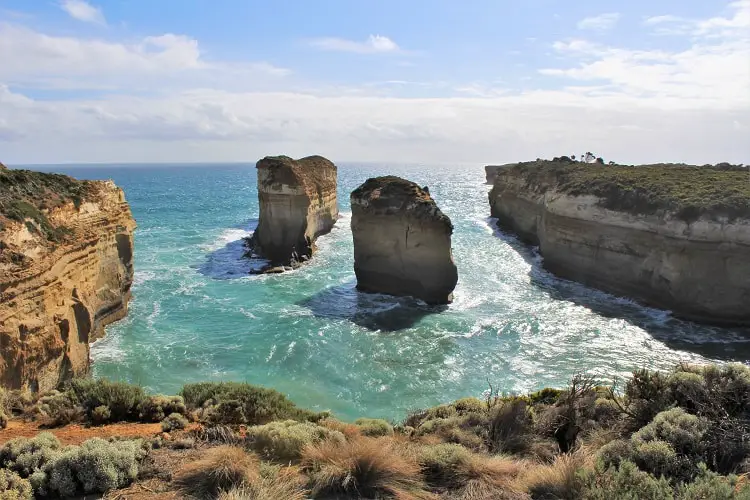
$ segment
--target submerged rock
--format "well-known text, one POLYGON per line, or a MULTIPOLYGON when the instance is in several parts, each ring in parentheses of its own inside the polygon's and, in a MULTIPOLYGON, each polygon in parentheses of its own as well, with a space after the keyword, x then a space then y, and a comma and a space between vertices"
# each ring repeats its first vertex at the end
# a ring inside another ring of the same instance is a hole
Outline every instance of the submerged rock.
POLYGON ((352 221, 357 287, 360 291, 383 293, 400 296, 412 296, 433 304, 443 304, 452 302, 452 293, 457 282, 457 269, 452 259, 451 238, 453 227, 449 218, 441 212, 427 190, 410 181, 394 176, 370 178, 351 193, 352 221))
POLYGON ((338 216, 336 192, 337 186, 337 167, 330 161, 320 156, 312 156, 297 160, 284 156, 264 158, 257 163, 258 191, 260 210, 260 218, 258 226, 249 243, 252 252, 271 261, 271 267, 288 266, 307 260, 314 252, 316 238, 331 231, 338 216))

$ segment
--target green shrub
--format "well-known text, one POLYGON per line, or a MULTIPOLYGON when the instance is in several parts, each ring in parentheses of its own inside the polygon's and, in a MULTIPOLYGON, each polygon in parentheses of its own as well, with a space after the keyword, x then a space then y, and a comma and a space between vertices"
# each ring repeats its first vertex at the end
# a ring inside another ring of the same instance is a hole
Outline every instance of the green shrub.
POLYGON ((310 422, 299 422, 291 420, 273 422, 259 426, 250 427, 247 431, 247 440, 250 446, 257 452, 269 458, 281 461, 299 460, 302 449, 307 445, 326 440, 342 443, 346 439, 341 432, 329 429, 310 422))
POLYGON ((360 418, 355 421, 355 425, 359 426, 362 435, 373 437, 379 437, 393 434, 393 428, 387 421, 380 419, 360 418))
POLYGON ((137 386, 121 382, 112 382, 105 379, 74 379, 71 383, 72 390, 90 418, 97 407, 104 406, 108 407, 110 411, 110 421, 115 422, 136 420, 138 416, 138 406, 145 397, 143 389, 137 386))
POLYGON ((29 500, 33 499, 32 488, 30 482, 26 479, 24 479, 14 472, 0 468, 0 500, 29 500))
POLYGON ((73 393, 53 390, 41 396, 38 400, 35 406, 34 411, 44 417, 51 419, 53 425, 58 426, 66 425, 82 418, 83 411, 73 393))
POLYGON ((647 424, 659 413, 669 408, 672 402, 666 377, 659 372, 644 370, 637 370, 633 372, 633 376, 627 383, 625 389, 625 400, 633 421, 634 428, 639 428, 647 424))
POLYGON ((622 417, 622 413, 616 402, 608 398, 599 398, 594 401, 593 418, 599 423, 608 426, 612 425, 622 417))
POLYGON ((267 423, 276 420, 284 420, 289 419, 303 421, 316 421, 327 416, 327 413, 316 413, 299 408, 282 394, 274 390, 245 383, 227 382, 205 382, 185 385, 181 392, 187 406, 191 408, 204 408, 204 414, 203 419, 215 424, 246 424, 255 425, 267 423))
POLYGON ((737 476, 732 475, 728 476, 722 476, 713 472, 708 470, 705 464, 700 464, 700 471, 698 476, 693 483, 682 485, 678 490, 677 499, 682 500, 746 500, 750 499, 750 487, 747 483, 740 485, 737 476))
POLYGON ((632 456, 634 452, 634 448, 631 442, 626 440, 617 439, 606 444, 599 449, 598 456, 605 468, 607 468, 611 466, 618 467, 622 461, 631 460, 632 456))
POLYGON ((25 478, 29 477, 34 471, 39 469, 55 459, 58 454, 61 447, 59 440, 50 432, 43 432, 32 438, 16 438, 6 443, 0 450, 0 468, 10 469, 25 478))
POLYGON ((674 408, 660 413, 647 425, 631 436, 635 443, 644 443, 658 440, 666 442, 678 453, 689 455, 700 455, 703 451, 701 443, 705 433, 709 426, 709 422, 699 417, 687 413, 681 408, 674 408))
POLYGON ((0 411, 0 429, 4 429, 7 428, 8 422, 8 418, 5 413, 1 410, 0 411))
POLYGON ((111 420, 111 410, 106 406, 102 405, 95 408, 94 409, 91 415, 91 420, 94 425, 103 425, 107 423, 111 420))
POLYGON ((638 469, 633 463, 626 460, 617 467, 613 466, 605 469, 602 464, 597 465, 594 471, 583 470, 578 477, 580 484, 580 498, 584 500, 671 500, 675 497, 668 481, 663 478, 657 479, 653 476, 638 469))
POLYGON ((186 416, 188 414, 184 400, 181 396, 173 396, 155 395, 153 396, 148 396, 141 401, 138 408, 140 420, 146 422, 160 422, 170 415, 174 413, 180 414, 186 416))
POLYGON ((74 446, 65 448, 56 459, 46 465, 44 471, 48 479, 46 492, 64 497, 73 496, 78 489, 86 493, 101 493, 126 486, 137 478, 139 462, 146 456, 140 441, 123 441, 109 442, 96 437, 85 442, 79 447, 74 446))
POLYGON ((170 432, 174 430, 181 430, 186 428, 189 423, 186 417, 178 413, 172 413, 161 422, 161 427, 164 432, 170 432))
POLYGON ((678 454, 667 442, 655 440, 656 441, 641 442, 635 444, 631 460, 643 471, 648 472, 657 477, 664 477, 682 482, 689 481, 695 476, 697 469, 696 459, 678 454))

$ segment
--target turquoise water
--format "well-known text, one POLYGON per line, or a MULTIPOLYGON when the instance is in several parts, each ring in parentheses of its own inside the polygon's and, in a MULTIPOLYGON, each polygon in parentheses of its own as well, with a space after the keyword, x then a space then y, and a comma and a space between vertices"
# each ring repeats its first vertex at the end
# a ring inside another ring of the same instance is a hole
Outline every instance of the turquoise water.
POLYGON ((490 217, 483 168, 468 169, 385 165, 342 165, 339 170, 339 203, 342 216, 332 233, 318 240, 319 250, 311 264, 282 275, 248 276, 249 262, 241 260, 241 238, 250 234, 259 217, 254 165, 108 166, 60 166, 39 168, 86 178, 111 178, 124 189, 137 221, 134 295, 128 318, 108 328, 106 337, 93 345, 94 375, 138 383, 155 392, 174 393, 186 382, 206 380, 239 380, 277 388, 305 407, 331 410, 339 417, 349 419, 364 415, 400 419, 409 410, 484 392, 490 382, 504 392, 523 392, 547 386, 562 386, 577 372, 597 373, 603 377, 622 376, 637 367, 667 368, 682 360, 746 360, 750 351, 747 332, 701 326, 672 319, 667 312, 650 309, 555 278, 540 268, 540 259, 512 237, 499 233, 490 217), (368 177, 387 173, 400 175, 427 187, 454 224, 453 248, 460 276, 453 304, 444 309, 429 307, 412 300, 362 294, 355 291, 348 193, 368 177))

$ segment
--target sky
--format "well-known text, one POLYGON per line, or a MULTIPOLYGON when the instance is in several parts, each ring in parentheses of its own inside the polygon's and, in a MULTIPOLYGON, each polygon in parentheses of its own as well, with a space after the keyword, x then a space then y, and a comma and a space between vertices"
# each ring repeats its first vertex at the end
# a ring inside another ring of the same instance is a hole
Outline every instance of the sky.
POLYGON ((253 162, 266 155, 284 154, 295 157, 319 154, 337 161, 415 162, 463 165, 500 163, 591 152, 616 162, 750 163, 750 0, 357 0, 88 0, 0 0, 0 160, 7 164, 117 162, 253 162))

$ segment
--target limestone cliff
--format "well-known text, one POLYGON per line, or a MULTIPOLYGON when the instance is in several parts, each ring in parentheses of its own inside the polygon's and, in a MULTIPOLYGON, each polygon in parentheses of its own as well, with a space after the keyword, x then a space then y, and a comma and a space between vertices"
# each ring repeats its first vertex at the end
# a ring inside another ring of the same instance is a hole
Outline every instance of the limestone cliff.
POLYGON ((133 274, 133 231, 136 225, 122 191, 110 181, 79 181, 63 175, 4 169, 0 171, 0 386, 46 391, 74 375, 85 374, 89 369, 89 343, 102 335, 104 326, 126 315, 133 274))
POLYGON ((511 166, 518 164, 516 163, 508 163, 510 164, 494 165, 489 165, 485 166, 486 180, 486 184, 494 184, 494 182, 497 177, 499 170, 511 166))
POLYGON ((421 188, 415 183, 397 177, 390 176, 369 179, 351 193, 352 219, 351 224, 354 243, 355 269, 358 290, 402 296, 413 296, 432 304, 444 304, 452 301, 452 293, 457 282, 457 269, 452 259, 451 238, 453 227, 449 218, 441 212, 426 188, 421 188))
POLYGON ((249 244, 253 252, 269 260, 276 265, 290 265, 309 259, 314 252, 316 238, 331 231, 338 217, 337 194, 337 167, 330 161, 320 156, 312 156, 296 160, 283 156, 265 158, 257 162, 257 176, 260 211, 259 223, 249 244))
POLYGON ((678 316, 699 321, 721 324, 750 324, 750 178, 747 170, 661 165, 634 167, 532 162, 500 170, 489 197, 493 216, 498 218, 500 226, 515 232, 524 241, 538 246, 546 268, 560 276, 658 307, 672 310, 678 316))

